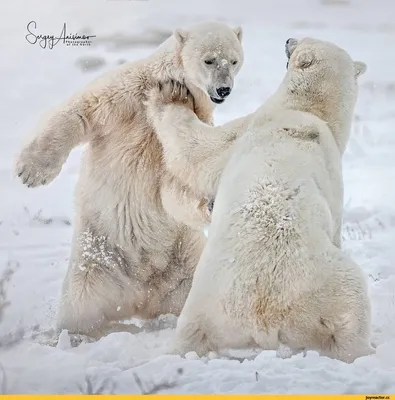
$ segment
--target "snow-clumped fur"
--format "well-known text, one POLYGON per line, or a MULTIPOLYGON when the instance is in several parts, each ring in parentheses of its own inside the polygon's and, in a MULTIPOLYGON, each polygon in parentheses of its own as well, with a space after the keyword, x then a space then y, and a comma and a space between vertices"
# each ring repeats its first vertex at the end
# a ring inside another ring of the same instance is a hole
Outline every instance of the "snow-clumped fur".
POLYGON ((147 92, 155 82, 171 79, 185 82, 195 99, 195 112, 202 121, 211 124, 214 105, 223 101, 219 88, 233 86, 233 81, 242 64, 241 28, 231 28, 223 24, 206 22, 183 30, 178 30, 148 58, 124 65, 100 78, 52 112, 21 152, 16 162, 16 172, 26 186, 35 187, 50 183, 59 173, 71 150, 82 143, 89 144, 81 164, 80 176, 76 191, 76 214, 73 241, 67 274, 64 283, 58 323, 58 328, 99 337, 109 329, 108 323, 132 317, 152 318, 167 313, 179 314, 190 287, 193 273, 205 242, 205 238, 196 224, 209 219, 206 201, 184 183, 167 171, 162 160, 162 149, 152 125, 147 118, 144 102, 147 92), (217 65, 204 62, 215 59, 221 63, 217 65))
MULTIPOLYGON (((361 268, 341 250, 340 237, 341 212, 343 197, 341 160, 349 135, 358 90, 357 78, 366 71, 366 64, 352 61, 347 52, 331 43, 308 38, 299 41, 293 39, 287 40, 288 70, 277 92, 253 114, 218 128, 209 127, 198 121, 189 108, 174 104, 176 91, 173 87, 171 96, 154 90, 150 110, 163 145, 169 169, 182 180, 197 183, 196 191, 205 189, 208 196, 216 196, 208 240, 196 270, 191 290, 178 322, 174 350, 181 355, 193 350, 202 356, 210 351, 253 346, 279 351, 280 356, 284 348, 296 353, 303 349, 317 351, 321 354, 348 362, 374 352, 370 342, 370 307, 365 280, 361 268)), ((181 99, 185 98, 184 88, 178 87, 181 99)))

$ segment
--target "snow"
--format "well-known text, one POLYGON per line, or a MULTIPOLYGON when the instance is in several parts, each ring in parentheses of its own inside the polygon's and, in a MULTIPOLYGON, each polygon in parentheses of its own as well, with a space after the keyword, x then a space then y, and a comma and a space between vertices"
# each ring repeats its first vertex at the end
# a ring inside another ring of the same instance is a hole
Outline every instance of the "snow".
POLYGON ((7 335, 25 330, 25 339, 16 345, 0 348, 0 389, 9 393, 134 393, 158 391, 164 393, 395 393, 395 185, 395 77, 394 73, 395 3, 389 0, 279 0, 255 1, 201 0, 195 3, 180 0, 154 1, 83 1, 17 0, 0 4, 0 55, 1 121, 0 148, 0 274, 10 267, 16 270, 6 287, 9 304, 0 325, 0 343, 4 343, 7 335), (47 344, 44 333, 54 327, 62 280, 65 274, 72 233, 73 207, 73 190, 77 177, 81 149, 74 150, 58 178, 48 188, 26 189, 12 176, 13 156, 44 112, 105 71, 126 60, 138 59, 148 54, 174 28, 210 18, 244 27, 245 64, 237 79, 234 91, 225 104, 218 107, 216 122, 221 123, 250 112, 260 105, 278 85, 285 71, 284 41, 289 37, 311 36, 332 41, 347 49, 353 57, 368 63, 368 71, 361 79, 361 87, 352 134, 344 159, 345 198, 343 239, 345 248, 362 267, 368 280, 372 306, 373 342, 377 347, 377 355, 357 359, 352 365, 329 359, 312 352, 283 359, 271 351, 240 354, 232 358, 219 358, 214 354, 202 359, 191 353, 185 358, 166 354, 174 333, 175 317, 167 316, 143 325, 144 332, 133 334, 125 332, 113 333, 96 342, 83 341, 77 348, 65 330, 56 347, 47 344), (26 24, 34 19, 42 33, 60 32, 64 21, 72 32, 87 29, 96 36, 91 47, 66 47, 59 44, 51 50, 26 43, 26 24))

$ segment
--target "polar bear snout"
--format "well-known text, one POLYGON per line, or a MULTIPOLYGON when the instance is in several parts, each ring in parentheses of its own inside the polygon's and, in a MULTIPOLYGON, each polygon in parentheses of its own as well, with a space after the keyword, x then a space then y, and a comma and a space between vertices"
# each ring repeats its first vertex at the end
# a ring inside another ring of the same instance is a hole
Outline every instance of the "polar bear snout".
POLYGON ((293 52, 297 46, 298 42, 298 40, 294 38, 290 38, 288 39, 287 40, 285 46, 286 55, 288 59, 290 58, 293 52))
POLYGON ((231 93, 233 86, 233 78, 229 75, 228 75, 224 77, 221 77, 221 79, 217 78, 215 80, 219 80, 221 81, 216 84, 208 87, 208 88, 207 92, 210 97, 211 101, 217 104, 222 104, 225 100, 231 93))
POLYGON ((210 200, 207 206, 210 213, 214 212, 213 211, 214 205, 214 199, 210 200))

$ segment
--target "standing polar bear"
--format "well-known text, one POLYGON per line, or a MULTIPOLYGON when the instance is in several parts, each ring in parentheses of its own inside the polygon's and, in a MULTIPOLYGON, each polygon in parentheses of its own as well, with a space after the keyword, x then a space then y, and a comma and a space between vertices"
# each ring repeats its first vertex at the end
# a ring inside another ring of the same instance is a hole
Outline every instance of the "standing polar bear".
POLYGON ((49 116, 34 137, 23 149, 17 160, 16 172, 26 186, 33 187, 48 184, 57 176, 72 149, 83 142, 88 144, 82 163, 76 194, 76 215, 73 240, 68 270, 64 281, 57 328, 93 336, 100 336, 108 331, 112 322, 132 317, 152 318, 165 313, 179 314, 189 291, 193 274, 205 243, 204 234, 199 230, 210 217, 204 198, 167 170, 163 161, 162 147, 148 118, 144 103, 154 82, 172 79, 184 82, 195 98, 194 111, 198 118, 211 125, 215 104, 221 104, 232 90, 234 78, 243 64, 242 31, 240 27, 232 29, 225 25, 215 22, 198 24, 186 30, 178 30, 148 58, 125 65, 105 75, 77 94, 49 116))
POLYGON ((209 127, 198 120, 186 105, 185 89, 180 86, 165 87, 165 91, 153 90, 149 104, 149 111, 164 147, 165 157, 169 170, 196 190, 208 196, 216 196, 208 240, 197 267, 190 292, 178 321, 174 351, 181 354, 194 350, 200 355, 228 348, 258 346, 264 349, 285 348, 295 353, 303 349, 317 350, 322 354, 351 363, 355 358, 375 352, 370 344, 370 307, 365 280, 361 269, 340 250, 339 227, 343 197, 341 159, 348 139, 357 93, 357 77, 365 72, 367 66, 361 62, 354 62, 345 51, 330 43, 308 38, 299 41, 290 38, 286 45, 289 62, 288 70, 277 92, 253 114, 220 127, 209 127), (168 104, 170 99, 176 101, 178 95, 180 104, 168 104), (237 140, 232 139, 243 133, 237 140))

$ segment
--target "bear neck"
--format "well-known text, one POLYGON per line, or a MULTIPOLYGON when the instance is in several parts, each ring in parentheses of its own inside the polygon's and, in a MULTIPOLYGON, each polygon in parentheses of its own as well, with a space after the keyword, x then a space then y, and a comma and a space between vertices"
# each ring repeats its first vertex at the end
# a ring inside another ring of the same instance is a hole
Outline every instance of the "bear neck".
POLYGON ((343 154, 349 138, 355 104, 340 91, 333 91, 332 87, 327 91, 323 90, 315 92, 309 90, 308 94, 301 91, 291 90, 287 82, 287 76, 279 89, 268 102, 277 108, 282 107, 288 109, 310 113, 316 116, 328 124, 341 153, 343 154))
POLYGON ((174 39, 171 37, 160 45, 158 49, 152 54, 149 60, 150 68, 152 74, 155 79, 162 82, 170 80, 174 80, 182 82, 184 79, 184 71, 180 54, 178 50, 174 39))

